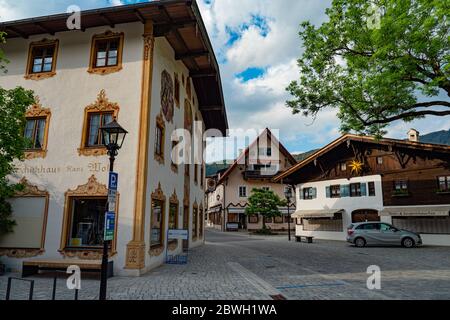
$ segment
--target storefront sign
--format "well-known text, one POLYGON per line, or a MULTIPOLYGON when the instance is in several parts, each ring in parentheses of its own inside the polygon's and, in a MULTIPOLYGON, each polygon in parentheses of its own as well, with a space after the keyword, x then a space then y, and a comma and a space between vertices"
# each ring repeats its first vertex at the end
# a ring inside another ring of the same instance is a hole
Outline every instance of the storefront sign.
POLYGON ((188 234, 188 230, 183 230, 172 229, 168 230, 168 238, 169 240, 173 240, 177 239, 178 240, 188 240, 189 236, 188 234))
POLYGON ((237 223, 227 223, 227 230, 234 231, 238 231, 239 229, 239 224, 237 223))

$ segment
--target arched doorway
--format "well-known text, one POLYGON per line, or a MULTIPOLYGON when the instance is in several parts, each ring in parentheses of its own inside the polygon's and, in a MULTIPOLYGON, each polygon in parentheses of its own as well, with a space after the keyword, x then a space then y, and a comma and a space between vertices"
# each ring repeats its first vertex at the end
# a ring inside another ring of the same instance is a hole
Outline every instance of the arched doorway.
POLYGON ((363 209, 359 210, 356 210, 352 212, 352 223, 357 223, 369 221, 380 221, 380 217, 377 210, 369 209, 363 209))

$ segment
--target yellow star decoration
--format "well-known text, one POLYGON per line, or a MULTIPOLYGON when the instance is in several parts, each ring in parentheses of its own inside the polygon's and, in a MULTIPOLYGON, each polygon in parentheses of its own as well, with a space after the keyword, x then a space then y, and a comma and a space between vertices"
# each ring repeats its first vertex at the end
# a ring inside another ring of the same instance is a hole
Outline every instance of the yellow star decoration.
POLYGON ((350 164, 351 171, 352 175, 353 173, 357 174, 357 175, 361 173, 364 165, 363 163, 357 160, 353 160, 350 164))

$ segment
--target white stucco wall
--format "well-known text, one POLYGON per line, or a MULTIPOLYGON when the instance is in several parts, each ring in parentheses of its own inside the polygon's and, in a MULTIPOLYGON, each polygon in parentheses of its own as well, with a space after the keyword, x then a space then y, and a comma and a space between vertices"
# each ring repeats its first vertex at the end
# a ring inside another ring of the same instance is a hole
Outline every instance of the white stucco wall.
MULTIPOLYGON (((94 174, 99 182, 107 185, 109 165, 108 156, 92 157, 80 156, 76 150, 80 147, 85 107, 95 102, 100 91, 104 89, 109 100, 119 104, 120 109, 117 121, 130 132, 115 162, 115 170, 120 173, 119 183, 120 203, 118 221, 117 255, 113 259, 117 270, 124 267, 126 244, 131 240, 133 218, 137 146, 138 138, 143 45, 142 40, 143 26, 139 23, 131 24, 117 25, 112 32, 124 32, 123 69, 119 72, 103 76, 87 73, 90 59, 91 39, 94 34, 100 34, 112 29, 105 27, 89 29, 84 32, 78 31, 58 33, 54 36, 44 35, 49 39, 59 39, 59 48, 55 77, 38 81, 24 79, 28 53, 29 43, 44 39, 43 35, 31 37, 27 39, 11 39, 3 49, 10 62, 7 66, 9 73, 0 76, 0 86, 7 88, 18 86, 33 90, 40 98, 42 106, 50 109, 52 114, 49 125, 48 150, 46 158, 29 160, 17 164, 17 178, 26 177, 30 182, 49 192, 50 196, 45 247, 45 254, 37 258, 62 258, 58 250, 60 245, 64 204, 64 193, 68 190, 87 183, 90 176, 94 174), (41 169, 37 171, 32 168, 41 169)), ((22 259, 5 259, 8 265, 16 268, 21 266, 22 259)))
MULTIPOLYGON (((81 141, 85 107, 95 102, 100 91, 104 89, 109 100, 120 105, 118 121, 129 133, 115 163, 115 171, 120 173, 119 182, 120 205, 118 211, 117 254, 113 257, 116 274, 126 274, 125 269, 126 247, 132 237, 135 201, 135 192, 141 97, 143 43, 142 36, 144 29, 141 23, 117 25, 114 29, 107 27, 88 29, 84 32, 78 31, 58 33, 54 36, 43 35, 22 39, 11 39, 2 48, 10 61, 7 75, 0 75, 0 87, 9 88, 20 86, 33 90, 40 98, 42 106, 50 109, 52 114, 49 125, 48 148, 47 157, 17 162, 18 173, 11 179, 17 180, 24 177, 31 183, 50 193, 49 205, 44 254, 35 258, 62 259, 58 250, 60 246, 65 200, 64 193, 68 190, 87 183, 90 176, 94 175, 100 183, 107 185, 109 165, 108 157, 79 156, 78 151, 81 141), (101 76, 87 73, 90 60, 91 40, 93 35, 103 33, 108 30, 124 33, 123 69, 119 72, 101 76), (55 77, 38 81, 24 79, 27 62, 29 44, 44 38, 60 40, 55 77)), ((184 123, 184 99, 186 92, 185 87, 181 83, 181 72, 187 80, 189 73, 183 63, 175 60, 173 50, 164 38, 157 38, 155 42, 151 112, 150 116, 146 219, 145 229, 146 249, 146 270, 161 264, 165 255, 152 259, 148 253, 150 237, 150 197, 160 181, 167 199, 165 221, 167 226, 168 217, 169 199, 175 188, 182 208, 184 189, 184 169, 180 166, 178 175, 173 173, 170 167, 170 134, 175 127, 182 128, 184 123), (160 94, 161 84, 161 73, 164 68, 172 75, 176 70, 180 75, 181 109, 175 108, 174 124, 166 123, 166 140, 165 144, 166 164, 162 166, 155 162, 153 157, 156 116, 161 108, 160 94)), ((194 169, 191 165, 191 226, 192 220, 192 206, 196 200, 199 205, 204 201, 204 194, 199 182, 196 186, 193 181, 194 169)), ((20 270, 23 259, 1 257, 9 268, 20 270)), ((192 91, 196 103, 192 106, 201 121, 195 89, 192 85, 192 91)), ((204 242, 200 238, 190 246, 197 246, 204 242)), ((182 215, 178 220, 182 227, 182 215)))
POLYGON ((351 223, 351 215, 354 210, 363 209, 371 209, 379 211, 383 209, 381 176, 377 175, 372 176, 356 177, 349 180, 345 179, 340 179, 306 183, 297 186, 296 191, 297 210, 322 210, 335 209, 337 210, 344 209, 343 220, 343 228, 342 232, 310 231, 304 231, 301 225, 296 225, 296 235, 311 235, 319 239, 342 240, 346 240, 346 229, 351 223), (363 182, 375 182, 375 196, 354 197, 330 198, 326 198, 326 187, 333 185, 343 185, 353 183, 360 183, 363 182), (317 188, 317 198, 310 200, 300 199, 300 195, 301 189, 311 187, 317 188))

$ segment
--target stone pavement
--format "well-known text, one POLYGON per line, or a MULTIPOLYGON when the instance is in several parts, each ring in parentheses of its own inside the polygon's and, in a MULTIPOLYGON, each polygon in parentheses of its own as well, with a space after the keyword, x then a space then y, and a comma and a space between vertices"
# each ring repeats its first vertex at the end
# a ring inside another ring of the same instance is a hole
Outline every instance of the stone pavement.
MULTIPOLYGON (((280 295, 288 299, 314 300, 319 299, 450 299, 450 247, 425 247, 410 249, 383 247, 358 249, 342 242, 328 241, 317 241, 313 244, 287 242, 286 236, 261 237, 238 233, 224 233, 208 230, 206 246, 191 250, 188 266, 164 265, 139 278, 115 277, 108 282, 109 299, 180 300, 266 300, 280 295), (381 269, 381 290, 368 290, 366 284, 368 276, 367 267, 371 265, 378 265, 381 269)), ((35 280, 35 299, 46 300, 51 299, 53 278, 43 275, 30 278, 35 280)), ((82 289, 79 294, 80 299, 97 299, 100 281, 92 279, 82 279, 82 289)), ((74 293, 65 287, 65 278, 60 278, 58 284, 57 299, 73 299, 74 293)), ((27 290, 25 284, 18 283, 13 286, 11 299, 27 299, 27 290)), ((7 277, 0 277, 0 300, 5 299, 7 277)))

